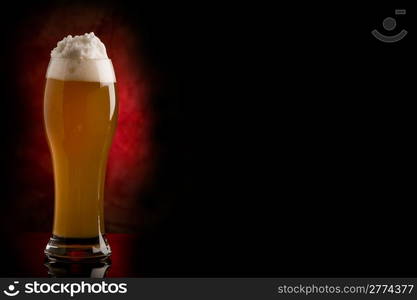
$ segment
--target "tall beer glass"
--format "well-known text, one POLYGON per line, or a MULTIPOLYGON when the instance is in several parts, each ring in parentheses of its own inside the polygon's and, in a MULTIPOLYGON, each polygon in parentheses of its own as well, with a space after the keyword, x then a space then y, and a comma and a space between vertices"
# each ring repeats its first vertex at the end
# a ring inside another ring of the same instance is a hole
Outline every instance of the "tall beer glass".
POLYGON ((118 102, 116 94, 116 83, 112 64, 110 59, 85 59, 51 58, 47 72, 44 99, 44 117, 46 133, 52 158, 54 175, 55 191, 55 200, 53 233, 44 251, 49 258, 65 260, 103 259, 110 255, 111 251, 104 233, 103 198, 105 176, 108 154, 116 126, 118 111, 118 102))

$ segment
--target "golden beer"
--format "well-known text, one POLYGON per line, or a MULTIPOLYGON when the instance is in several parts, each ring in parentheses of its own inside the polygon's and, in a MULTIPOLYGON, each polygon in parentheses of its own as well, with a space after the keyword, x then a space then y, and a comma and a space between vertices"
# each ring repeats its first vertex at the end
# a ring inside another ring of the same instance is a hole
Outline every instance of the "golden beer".
POLYGON ((109 150, 116 127, 118 112, 118 105, 114 75, 108 76, 109 69, 113 72, 110 60, 77 61, 61 59, 51 59, 47 75, 44 97, 44 117, 46 133, 52 157, 55 187, 55 201, 53 235, 48 244, 45 252, 48 256, 62 259, 105 257, 110 255, 110 249, 104 234, 103 199, 106 167, 109 150), (72 69, 79 68, 78 73, 72 69))
POLYGON ((114 83, 85 82, 81 81, 64 81, 53 79, 47 79, 45 91, 44 107, 45 125, 53 160, 55 185, 55 209, 53 234, 59 237, 86 238, 97 237, 100 233, 104 233, 103 203, 104 182, 108 153, 117 122, 117 103, 114 83))

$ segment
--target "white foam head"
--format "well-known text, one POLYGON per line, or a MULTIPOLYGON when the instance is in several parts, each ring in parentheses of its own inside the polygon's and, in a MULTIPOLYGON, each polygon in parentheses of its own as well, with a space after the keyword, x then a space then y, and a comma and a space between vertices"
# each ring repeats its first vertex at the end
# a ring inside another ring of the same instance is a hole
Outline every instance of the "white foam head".
POLYGON ((60 80, 71 81, 113 82, 116 82, 116 80, 111 60, 108 58, 104 44, 92 32, 82 35, 73 37, 70 35, 57 43, 57 47, 51 51, 51 60, 47 72, 46 77, 60 80))

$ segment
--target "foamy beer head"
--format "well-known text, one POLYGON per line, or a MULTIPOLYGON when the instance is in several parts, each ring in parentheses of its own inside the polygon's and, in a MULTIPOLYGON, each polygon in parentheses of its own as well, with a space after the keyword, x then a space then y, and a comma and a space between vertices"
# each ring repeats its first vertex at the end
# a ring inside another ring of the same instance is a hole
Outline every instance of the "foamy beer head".
POLYGON ((118 105, 115 86, 116 80, 111 60, 107 56, 106 49, 103 43, 92 33, 79 36, 68 36, 58 43, 56 48, 52 50, 50 63, 46 75, 46 83, 44 101, 44 109, 45 127, 53 161, 55 188, 54 236, 65 238, 93 238, 100 237, 104 232, 103 202, 104 182, 108 152, 116 126, 118 110, 118 105))
POLYGON ((58 43, 56 48, 51 51, 51 60, 45 77, 66 81, 80 81, 99 82, 114 83, 116 80, 111 60, 108 58, 104 44, 92 33, 86 34, 79 36, 68 36, 58 43))

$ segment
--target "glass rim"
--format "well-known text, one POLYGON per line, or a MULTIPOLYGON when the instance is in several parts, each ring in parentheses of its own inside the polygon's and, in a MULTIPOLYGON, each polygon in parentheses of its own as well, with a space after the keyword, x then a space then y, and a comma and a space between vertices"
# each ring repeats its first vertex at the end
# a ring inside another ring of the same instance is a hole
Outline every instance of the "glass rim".
POLYGON ((109 58, 96 58, 92 59, 88 58, 89 59, 83 58, 75 58, 57 57, 50 57, 50 61, 55 60, 59 60, 76 61, 111 61, 111 59, 109 58))

